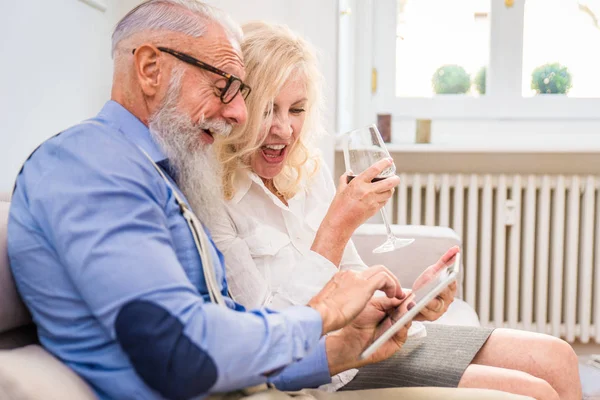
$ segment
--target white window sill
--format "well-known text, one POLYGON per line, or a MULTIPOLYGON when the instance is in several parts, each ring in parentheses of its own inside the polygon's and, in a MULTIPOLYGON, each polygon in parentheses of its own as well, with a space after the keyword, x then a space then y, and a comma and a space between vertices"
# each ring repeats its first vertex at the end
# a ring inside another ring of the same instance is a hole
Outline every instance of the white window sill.
MULTIPOLYGON (((508 153, 512 154, 517 153, 600 153, 600 144, 590 145, 583 143, 573 143, 569 145, 557 145, 547 144, 507 145, 501 146, 476 144, 472 145, 466 144, 391 144, 385 145, 390 153, 487 153, 508 153)), ((342 146, 338 145, 336 151, 342 152, 342 146)))

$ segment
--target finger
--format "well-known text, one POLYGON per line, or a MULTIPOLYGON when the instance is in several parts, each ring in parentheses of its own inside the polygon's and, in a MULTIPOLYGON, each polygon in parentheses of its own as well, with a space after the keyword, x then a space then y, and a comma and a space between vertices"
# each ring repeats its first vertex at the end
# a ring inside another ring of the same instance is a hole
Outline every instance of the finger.
MULTIPOLYGON (((446 308, 454 301, 456 285, 454 285, 454 291, 453 289, 453 285, 451 284, 445 288, 437 297, 442 299, 446 308)), ((435 310, 435 306, 432 307, 432 309, 435 310)))
POLYGON ((391 190, 400 184, 401 180, 399 179, 401 178, 396 175, 394 175, 387 178, 372 184, 372 189, 377 193, 386 192, 391 190))
POLYGON ((406 334, 408 334, 408 331, 409 329, 412 325, 412 321, 410 321, 404 326, 403 330, 404 329, 406 334))
POLYGON ((396 276, 383 265, 377 265, 369 268, 361 272, 360 273, 364 279, 369 279, 374 276, 380 273, 384 273, 387 276, 394 282, 396 286, 395 291, 396 289, 396 294, 390 297, 395 297, 401 299, 405 298, 405 293, 404 293, 400 283, 396 276))
POLYGON ((403 302, 399 299, 394 297, 390 298, 386 297, 377 297, 372 300, 372 304, 374 304, 379 310, 387 312, 396 308, 403 302))
POLYGON ((440 317, 442 315, 439 313, 437 313, 433 311, 427 307, 425 307, 420 311, 420 315, 422 315, 426 321, 434 321, 440 317))
POLYGON ((447 307, 453 302, 454 298, 450 293, 439 293, 441 294, 437 297, 440 301, 436 304, 432 304, 430 308, 435 311, 442 312, 442 313, 446 311, 447 307), (440 307, 441 306, 442 308, 438 310, 436 307, 440 307))
POLYGON ((392 158, 386 158, 381 160, 380 160, 372 165, 367 169, 358 175, 355 179, 359 179, 361 181, 369 183, 386 169, 390 167, 393 163, 392 158))
POLYGON ((380 210, 379 209, 384 207, 386 205, 389 200, 388 198, 388 200, 380 202, 378 202, 378 207, 377 205, 378 209, 376 210, 380 210))
POLYGON ((457 292, 457 282, 455 281, 449 285, 449 288, 453 296, 455 296, 457 292))
POLYGON ((456 245, 447 250, 445 254, 441 257, 441 261, 446 265, 450 264, 454 261, 456 254, 460 252, 460 246, 456 245))
POLYGON ((404 325, 404 326, 399 332, 401 335, 406 337, 410 328, 412 325, 412 321, 409 321, 408 323, 404 325))
POLYGON ((437 314, 442 312, 445 305, 445 301, 442 298, 436 297, 427 304, 425 308, 437 314))
POLYGON ((448 287, 447 287, 439 293, 438 298, 442 298, 444 301, 448 300, 453 297, 451 290, 448 285, 448 287))
POLYGON ((437 263, 432 266, 431 273, 437 273, 451 264, 455 258, 456 254, 460 251, 460 246, 453 246, 439 259, 437 263))
POLYGON ((399 298, 398 293, 399 286, 394 279, 392 279, 389 275, 382 271, 378 273, 369 277, 367 281, 370 285, 366 288, 373 292, 379 290, 385 292, 387 297, 391 298, 395 297, 399 298))
POLYGON ((389 191, 378 193, 376 194, 374 198, 375 198, 375 201, 381 204, 382 203, 387 203, 392 196, 393 195, 393 191, 391 190, 387 190, 389 191))
POLYGON ((395 344, 401 345, 405 343, 408 337, 408 331, 411 325, 411 322, 409 322, 393 336, 393 340, 397 343, 395 344))
POLYGON ((433 321, 439 318, 445 311, 445 305, 440 298, 436 298, 429 302, 425 307, 420 310, 420 315, 424 316, 426 320, 433 321))
POLYGON ((448 286, 445 290, 440 293, 439 297, 443 299, 445 302, 447 307, 452 301, 453 301, 455 296, 455 292, 452 290, 450 286, 448 286))
POLYGON ((353 174, 352 173, 351 171, 348 171, 346 172, 340 176, 337 190, 339 191, 343 190, 347 185, 348 187, 348 176, 353 174))

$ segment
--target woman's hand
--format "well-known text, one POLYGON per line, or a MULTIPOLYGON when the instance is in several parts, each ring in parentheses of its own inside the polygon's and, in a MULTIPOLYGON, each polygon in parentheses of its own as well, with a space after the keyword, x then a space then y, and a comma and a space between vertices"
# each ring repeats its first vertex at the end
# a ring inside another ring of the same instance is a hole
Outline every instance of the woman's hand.
POLYGON ((342 176, 333 200, 316 234, 311 250, 320 254, 331 261, 336 267, 340 262, 347 243, 356 229, 369 218, 375 214, 389 199, 392 195, 395 187, 401 182, 399 177, 393 176, 372 184, 372 180, 392 165, 393 161, 389 159, 382 159, 347 183, 347 173, 342 176))
MULTIPOLYGON (((421 320, 434 321, 441 317, 447 310, 450 305, 453 301, 457 291, 457 283, 454 281, 426 306, 414 320, 421 320)), ((413 292, 427 283, 436 276, 439 271, 453 263, 456 255, 461 249, 457 246, 453 246, 434 264, 427 268, 415 281, 412 288, 413 292)))
POLYGON ((400 178, 395 175, 377 182, 371 182, 394 162, 390 159, 383 159, 374 164, 360 174, 356 176, 348 183, 348 171, 341 176, 339 182, 335 196, 324 219, 324 223, 335 226, 345 232, 352 232, 382 208, 392 196, 395 188, 400 182, 400 178))

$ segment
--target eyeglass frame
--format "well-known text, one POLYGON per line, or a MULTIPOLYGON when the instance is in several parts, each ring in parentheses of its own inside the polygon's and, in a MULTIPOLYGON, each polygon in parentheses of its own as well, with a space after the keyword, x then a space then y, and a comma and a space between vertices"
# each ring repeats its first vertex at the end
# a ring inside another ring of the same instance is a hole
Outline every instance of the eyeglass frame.
MULTIPOLYGON (((195 58, 187 54, 165 47, 156 47, 160 51, 169 54, 186 63, 208 71, 227 79, 226 85, 222 88, 217 88, 220 92, 220 101, 224 104, 229 104, 240 92, 245 101, 252 91, 251 87, 246 84, 238 77, 232 74, 230 74, 195 58), (225 101, 224 98, 231 85, 235 81, 239 81, 240 85, 237 90, 237 92, 233 95, 229 101, 225 101)), ((135 55, 136 48, 134 48, 131 53, 135 55)))

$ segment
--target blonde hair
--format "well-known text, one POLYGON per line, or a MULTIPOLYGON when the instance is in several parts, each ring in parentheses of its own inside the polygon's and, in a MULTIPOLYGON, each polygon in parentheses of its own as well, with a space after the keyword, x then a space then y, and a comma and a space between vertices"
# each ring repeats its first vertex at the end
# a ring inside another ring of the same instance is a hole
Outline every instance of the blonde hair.
POLYGON ((215 151, 222 166, 224 198, 231 199, 235 194, 235 182, 238 175, 250 170, 250 158, 262 145, 267 135, 266 129, 271 125, 273 101, 289 78, 301 76, 306 86, 307 97, 305 122, 296 142, 289 150, 283 169, 273 180, 275 187, 287 199, 293 197, 302 187, 303 183, 318 171, 320 160, 318 150, 313 141, 322 132, 321 119, 323 102, 320 88, 323 83, 316 56, 312 46, 285 26, 270 24, 263 22, 254 22, 243 25, 244 38, 242 42, 242 50, 246 72, 245 82, 253 89, 246 103, 249 115, 245 124, 234 128, 228 138, 216 138, 215 151))

